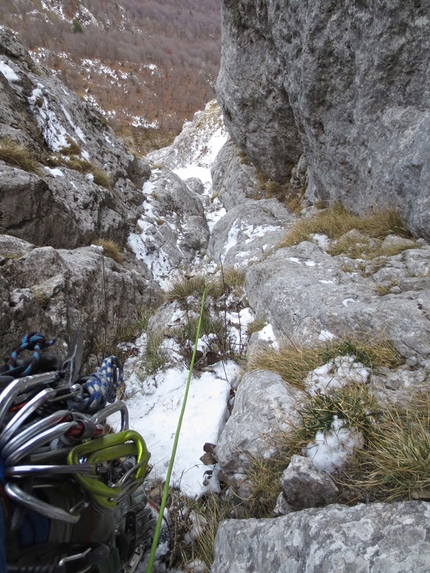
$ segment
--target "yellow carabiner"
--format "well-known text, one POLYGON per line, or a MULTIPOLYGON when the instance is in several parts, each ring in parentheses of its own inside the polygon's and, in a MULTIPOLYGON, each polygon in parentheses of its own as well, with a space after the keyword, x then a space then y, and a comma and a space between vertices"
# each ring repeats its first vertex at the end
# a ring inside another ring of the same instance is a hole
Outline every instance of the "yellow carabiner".
MULTIPOLYGON (((145 441, 139 433, 131 430, 127 430, 114 434, 109 434, 81 444, 70 450, 67 460, 69 465, 79 464, 84 460, 94 463, 119 459, 131 455, 136 455, 136 463, 141 465, 136 472, 135 479, 143 479, 147 473, 149 456, 145 441)), ((87 492, 92 502, 100 509, 104 511, 114 509, 116 505, 116 499, 121 493, 121 487, 105 485, 98 476, 83 476, 75 472, 74 476, 87 492)))

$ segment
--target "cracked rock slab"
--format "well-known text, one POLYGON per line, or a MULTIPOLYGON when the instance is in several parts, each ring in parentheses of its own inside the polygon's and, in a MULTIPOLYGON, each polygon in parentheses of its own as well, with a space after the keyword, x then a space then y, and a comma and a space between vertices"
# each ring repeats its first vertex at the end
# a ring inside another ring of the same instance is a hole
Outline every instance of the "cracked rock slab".
POLYGON ((359 505, 352 507, 334 505, 321 509, 308 509, 273 519, 227 520, 220 524, 215 542, 215 559, 210 573, 224 573, 228 571, 239 573, 324 573, 332 572, 359 573, 427 573, 430 568, 430 506, 424 502, 402 502, 404 503, 359 505))

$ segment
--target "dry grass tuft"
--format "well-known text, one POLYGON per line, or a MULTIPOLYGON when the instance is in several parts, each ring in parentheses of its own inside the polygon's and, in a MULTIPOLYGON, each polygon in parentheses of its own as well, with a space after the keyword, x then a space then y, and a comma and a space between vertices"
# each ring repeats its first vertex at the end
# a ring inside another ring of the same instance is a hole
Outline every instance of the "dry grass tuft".
POLYGON ((95 183, 100 186, 107 188, 111 187, 112 182, 111 181, 110 177, 103 171, 93 166, 91 170, 91 172, 93 176, 94 183, 95 183))
POLYGON ((382 366, 391 367, 397 366, 402 363, 402 359, 391 343, 381 337, 377 338, 346 336, 344 338, 331 340, 312 347, 284 345, 277 350, 270 347, 258 351, 251 356, 247 366, 247 370, 268 370, 277 373, 288 383, 300 389, 304 389, 304 381, 309 372, 326 363, 337 356, 354 356, 357 361, 372 369, 382 366))
POLYGON ((406 408, 378 403, 366 384, 352 384, 342 388, 313 396, 299 409, 300 423, 289 432, 277 435, 277 454, 274 458, 264 459, 251 458, 247 476, 251 484, 252 494, 247 502, 250 515, 254 517, 270 517, 280 490, 279 481, 293 454, 303 455, 304 448, 314 439, 317 432, 327 433, 331 430, 334 416, 343 421, 345 426, 360 431, 365 444, 362 449, 358 449, 346 466, 331 476, 339 488, 344 502, 351 504, 378 500, 388 502, 395 500, 430 499, 430 391, 414 397, 406 408))
MULTIPOLYGON (((62 148, 61 153, 63 155, 45 155, 43 158, 43 163, 49 167, 62 167, 74 170, 80 173, 87 175, 92 174, 94 183, 103 187, 110 188, 113 183, 107 173, 98 168, 90 162, 77 156, 67 148, 62 148)), ((74 145, 72 149, 76 150, 74 145)))
POLYGON ((104 239, 100 238, 93 241, 93 245, 97 245, 102 247, 104 256, 108 257, 121 265, 124 261, 124 256, 119 245, 115 241, 108 239, 104 239))
POLYGON ((197 275, 176 280, 173 284, 171 289, 166 294, 166 300, 171 301, 179 301, 185 303, 189 297, 201 297, 205 288, 207 296, 218 298, 225 294, 233 292, 237 293, 243 287, 245 280, 245 272, 232 268, 222 269, 221 276, 215 279, 208 279, 203 275, 197 275))
POLYGON ((144 359, 143 364, 144 369, 147 376, 152 375, 165 368, 168 361, 167 351, 162 346, 164 339, 163 332, 159 331, 157 332, 152 332, 148 333, 144 359))
POLYGON ((60 152, 62 155, 71 156, 79 156, 81 153, 81 148, 77 142, 70 137, 67 137, 67 141, 68 145, 61 148, 60 152))
POLYGON ((246 470, 246 477, 250 484, 252 493, 247 499, 241 500, 242 516, 246 518, 268 518, 273 517, 273 513, 276 503, 277 498, 281 492, 281 484, 280 480, 283 472, 289 465, 292 455, 299 452, 291 450, 288 444, 287 434, 278 434, 277 439, 283 442, 276 444, 276 455, 269 458, 264 458, 253 456, 249 456, 249 466, 246 470))
POLYGON ((167 301, 176 301, 186 302, 187 298, 191 296, 196 296, 201 297, 205 289, 206 281, 204 275, 197 275, 199 276, 186 277, 174 281, 172 287, 165 295, 167 301))
POLYGON ((0 159, 11 165, 32 173, 36 173, 38 168, 38 163, 32 151, 26 146, 18 143, 10 139, 7 138, 0 140, 0 159))
MULTIPOLYGON (((363 450, 358 451, 348 469, 349 478, 346 484, 362 492, 363 497, 368 496, 386 501, 398 500, 425 499, 430 499, 430 393, 427 392, 413 398, 407 408, 401 409, 392 405, 385 408, 377 422, 367 435, 366 446, 363 450)), ((345 474, 342 482, 345 485, 345 474)))
POLYGON ((203 563, 209 571, 214 558, 214 543, 219 524, 222 520, 232 517, 232 501, 221 496, 212 494, 194 501, 182 495, 176 491, 172 491, 172 503, 169 510, 172 525, 172 530, 174 541, 170 565, 188 571, 187 564, 199 562, 203 563))
MULTIPOLYGON (((399 214, 396 210, 388 208, 379 210, 375 210, 363 217, 351 214, 340 203, 336 203, 332 207, 321 212, 311 219, 303 219, 297 222, 278 246, 280 248, 292 246, 306 240, 310 240, 312 234, 323 234, 332 239, 338 239, 347 233, 352 230, 357 230, 368 235, 370 237, 382 239, 391 234, 394 234, 409 238, 412 236, 403 223, 399 214)), ((349 241, 344 248, 352 247, 349 241)))
POLYGON ((247 331, 247 335, 250 336, 254 333, 257 332, 261 331, 266 325, 267 324, 265 320, 261 319, 255 319, 254 321, 249 324, 248 323, 247 331))

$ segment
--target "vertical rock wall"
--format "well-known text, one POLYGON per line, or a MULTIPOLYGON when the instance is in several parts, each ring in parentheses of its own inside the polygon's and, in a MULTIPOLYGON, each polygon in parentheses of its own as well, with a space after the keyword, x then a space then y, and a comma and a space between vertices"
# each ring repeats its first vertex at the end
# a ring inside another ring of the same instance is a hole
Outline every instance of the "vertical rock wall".
POLYGON ((289 164, 303 151, 308 164, 310 180, 307 191, 309 198, 327 201, 341 200, 347 208, 358 213, 385 205, 399 207, 412 232, 427 239, 430 234, 430 1, 381 0, 375 3, 365 0, 313 0, 223 0, 223 43, 222 64, 218 85, 219 100, 226 116, 226 124, 234 140, 261 169, 276 179, 286 178, 289 164))

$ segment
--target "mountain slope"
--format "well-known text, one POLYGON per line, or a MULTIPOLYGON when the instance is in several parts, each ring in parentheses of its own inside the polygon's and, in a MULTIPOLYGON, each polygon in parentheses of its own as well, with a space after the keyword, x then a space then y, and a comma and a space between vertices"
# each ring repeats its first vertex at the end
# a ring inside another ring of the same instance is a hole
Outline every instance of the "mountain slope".
POLYGON ((114 3, 103 0, 23 0, 17 3, 12 0, 5 0, 0 22, 15 30, 39 61, 50 69, 68 86, 83 98, 97 105, 113 128, 121 135, 127 137, 134 148, 143 153, 164 144, 180 132, 182 124, 214 97, 214 82, 218 72, 220 52, 220 0, 167 0, 143 2, 130 0, 114 3))

